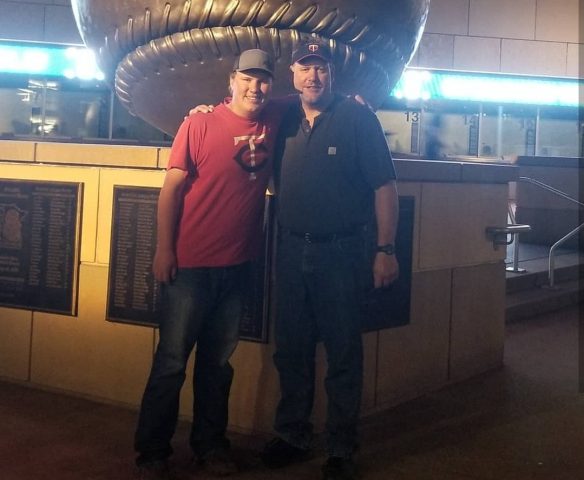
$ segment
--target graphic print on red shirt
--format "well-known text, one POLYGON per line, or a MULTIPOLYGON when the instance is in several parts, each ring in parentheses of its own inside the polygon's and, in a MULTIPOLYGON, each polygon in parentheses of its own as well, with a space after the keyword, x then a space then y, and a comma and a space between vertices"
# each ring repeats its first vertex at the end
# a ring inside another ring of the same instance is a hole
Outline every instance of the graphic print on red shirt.
POLYGON ((212 113, 191 115, 183 122, 172 145, 168 168, 177 168, 184 171, 187 176, 183 206, 178 226, 176 251, 179 268, 237 265, 256 257, 260 244, 265 192, 272 173, 274 143, 280 115, 268 104, 259 119, 251 120, 237 116, 224 104, 220 104, 212 113))

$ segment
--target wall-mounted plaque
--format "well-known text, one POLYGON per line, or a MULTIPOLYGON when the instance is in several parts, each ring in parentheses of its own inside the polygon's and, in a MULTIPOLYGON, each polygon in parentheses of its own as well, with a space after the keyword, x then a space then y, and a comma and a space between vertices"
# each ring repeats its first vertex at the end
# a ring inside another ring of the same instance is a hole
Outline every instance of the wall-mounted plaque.
MULTIPOLYGON (((107 306, 107 320, 151 326, 158 326, 160 306, 160 285, 155 280, 151 269, 156 246, 156 219, 159 188, 116 186, 114 190, 107 306)), ((266 200, 268 209, 266 215, 267 231, 263 256, 252 265, 251 274, 242 321, 240 329, 240 338, 249 340, 267 341, 268 298, 271 237, 271 216, 270 201, 266 200)))
MULTIPOLYGON (((415 215, 415 197, 399 196, 399 219, 395 242, 396 254, 399 265, 399 278, 388 288, 374 290, 370 288, 365 294, 363 324, 363 331, 369 331, 401 326, 409 324, 410 320, 410 308, 412 269, 413 228, 415 215)), ((371 243, 376 243, 374 238, 371 243)))
POLYGON ((13 180, 2 179, 0 183, 0 305, 11 307, 72 315, 76 314, 80 229, 80 211, 82 183, 13 180))
POLYGON ((107 319, 117 321, 148 325, 157 325, 157 321, 160 295, 159 286, 155 281, 151 270, 156 244, 156 217, 159 188, 114 186, 113 195, 113 207, 107 306, 107 319))
POLYGON ((264 214, 264 238, 260 257, 251 264, 251 278, 247 285, 246 298, 243 311, 243 315, 240 326, 240 337, 249 340, 263 342, 268 342, 268 329, 270 314, 270 294, 272 281, 270 273, 272 268, 274 233, 274 217, 273 196, 267 195, 264 214))

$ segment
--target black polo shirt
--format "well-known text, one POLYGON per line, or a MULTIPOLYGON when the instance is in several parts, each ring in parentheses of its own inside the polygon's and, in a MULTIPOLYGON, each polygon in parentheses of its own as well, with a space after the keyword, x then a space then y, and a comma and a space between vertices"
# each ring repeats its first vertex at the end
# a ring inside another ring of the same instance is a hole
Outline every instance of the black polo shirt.
POLYGON ((283 228, 300 233, 307 232, 319 235, 346 232, 371 222, 374 215, 374 191, 395 177, 395 170, 389 149, 379 121, 373 112, 353 100, 336 95, 329 107, 315 119, 312 130, 308 124, 298 99, 285 117, 279 132, 278 150, 280 159, 276 166, 276 177, 279 223, 283 228))

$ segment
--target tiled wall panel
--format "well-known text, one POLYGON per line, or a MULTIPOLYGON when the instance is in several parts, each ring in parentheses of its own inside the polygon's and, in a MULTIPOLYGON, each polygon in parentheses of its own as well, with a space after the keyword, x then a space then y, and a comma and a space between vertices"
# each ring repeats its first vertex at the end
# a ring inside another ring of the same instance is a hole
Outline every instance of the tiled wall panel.
POLYGON ((149 147, 131 146, 122 146, 79 144, 67 144, 44 142, 37 143, 36 162, 43 162, 73 164, 92 165, 108 165, 118 167, 126 167, 130 166, 141 167, 155 168, 158 161, 158 157, 157 150, 149 147))
POLYGON ((44 42, 65 43, 79 44, 83 43, 76 25, 71 7, 66 5, 54 5, 45 7, 45 33, 44 42))
POLYGON ((38 5, 30 3, 4 2, 0 2, 0 38, 14 40, 43 41, 45 25, 44 21, 45 15, 45 10, 43 5, 38 5))
POLYGON ((457 266, 472 265, 503 260, 505 256, 504 249, 494 250, 492 242, 486 237, 485 230, 487 226, 504 226, 507 222, 507 185, 447 184, 427 184, 422 186, 422 198, 420 218, 419 270, 429 270, 457 266))
POLYGON ((535 39, 543 41, 559 41, 575 43, 580 42, 579 29, 579 24, 582 20, 579 0, 537 0, 536 32, 535 39))
POLYGON ((501 66, 501 71, 520 74, 539 75, 565 76, 567 63, 567 43, 540 42, 519 40, 508 40, 504 39, 502 43, 501 66))
MULTIPOLYGON (((574 77, 583 78, 583 73, 582 66, 584 62, 584 49, 581 44, 568 44, 567 64, 566 75, 569 77, 574 77)), ((582 91, 580 96, 582 99, 582 91)))
POLYGON ((494 38, 456 36, 454 42, 454 60, 453 65, 454 69, 460 70, 499 72, 501 68, 501 40, 494 38))
POLYGON ((451 69, 453 66, 454 37, 450 35, 434 34, 425 34, 421 40, 417 54, 418 66, 425 68, 451 69))
POLYGON ((381 330, 379 336, 377 387, 376 406, 390 405, 402 400, 415 397, 424 391, 434 390, 447 382, 451 286, 451 269, 415 273, 412 282, 412 306, 410 324, 401 327, 381 330), (394 348, 397 344, 401 348, 394 348))
POLYGON ((470 0, 431 0, 430 9, 425 31, 427 33, 438 33, 451 34, 468 35, 468 24, 469 4, 470 0))
POLYGON ((105 321, 106 296, 108 267, 92 265, 81 265, 80 274, 78 318, 52 314, 34 313, 33 328, 31 382, 39 384, 132 405, 139 404, 152 359, 153 328, 127 325, 105 321))
POLYGON ((536 0, 471 0, 470 4, 469 21, 469 35, 474 36, 505 38, 527 39, 531 40, 535 38, 536 0))
POLYGON ((30 353, 30 343, 32 331, 32 312, 30 311, 7 308, 0 307, 0 353, 0 377, 3 377, 19 381, 28 381, 30 353))
POLYGON ((158 153, 158 162, 157 166, 160 168, 166 168, 168 164, 171 149, 169 148, 159 148, 158 153))
POLYGON ((501 262, 453 270, 452 292, 452 308, 450 352, 450 381, 459 381, 488 369, 501 366, 503 361, 505 294, 505 264, 501 262))
POLYGON ((35 149, 35 142, 19 141, 2 141, 0 144, 0 160, 15 161, 27 161, 31 162, 34 161, 35 149))
POLYGON ((0 38, 11 40, 44 41, 44 42, 81 44, 83 43, 77 29, 71 7, 70 0, 0 0, 0 38))
POLYGON ((410 66, 430 68, 440 68, 475 71, 577 77, 582 78, 578 53, 581 40, 579 24, 581 13, 577 0, 432 0, 425 32, 418 51, 411 61, 410 66))

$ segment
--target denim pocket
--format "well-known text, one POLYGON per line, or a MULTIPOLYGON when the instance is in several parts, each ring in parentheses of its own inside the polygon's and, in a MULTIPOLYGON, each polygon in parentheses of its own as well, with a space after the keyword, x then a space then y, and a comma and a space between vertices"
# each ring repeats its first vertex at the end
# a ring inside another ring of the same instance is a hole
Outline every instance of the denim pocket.
POLYGON ((350 264, 353 271, 357 291, 356 291, 361 303, 365 300, 367 293, 371 291, 374 285, 373 278, 373 258, 372 254, 373 250, 369 237, 368 232, 364 231, 357 235, 336 240, 337 250, 350 264))

